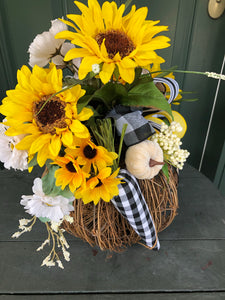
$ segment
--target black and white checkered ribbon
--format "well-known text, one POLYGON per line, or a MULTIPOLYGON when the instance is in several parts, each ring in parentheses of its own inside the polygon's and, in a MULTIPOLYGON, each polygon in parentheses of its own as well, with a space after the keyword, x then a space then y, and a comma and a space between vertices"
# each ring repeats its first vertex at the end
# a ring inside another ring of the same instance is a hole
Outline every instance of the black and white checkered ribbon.
POLYGON ((173 78, 164 77, 160 78, 157 77, 153 79, 154 83, 161 83, 165 84, 169 87, 170 91, 170 96, 168 100, 169 105, 178 95, 179 93, 179 86, 176 80, 172 79, 173 78))
POLYGON ((136 178, 132 175, 125 169, 121 169, 118 177, 123 178, 123 182, 119 186, 119 195, 114 197, 111 201, 117 210, 121 213, 123 217, 127 219, 129 223, 135 231, 142 239, 146 245, 159 251, 160 245, 157 236, 156 230, 151 215, 136 178))
POLYGON ((125 124, 127 124, 127 126, 124 138, 124 142, 127 146, 131 146, 141 142, 145 140, 155 133, 155 131, 151 124, 142 116, 142 112, 139 110, 132 111, 126 112, 126 110, 123 106, 117 106, 106 116, 114 118, 118 134, 120 136, 122 132, 123 126, 125 124))

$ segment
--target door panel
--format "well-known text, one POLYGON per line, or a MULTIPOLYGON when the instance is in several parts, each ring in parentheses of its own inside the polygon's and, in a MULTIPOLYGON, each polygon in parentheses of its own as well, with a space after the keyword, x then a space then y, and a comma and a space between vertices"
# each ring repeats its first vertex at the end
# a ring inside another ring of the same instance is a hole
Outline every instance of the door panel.
MULTIPOLYGON (((210 18, 207 11, 208 0, 141 0, 132 1, 138 7, 147 5, 149 9, 148 18, 154 20, 160 20, 160 25, 168 25, 170 31, 163 33, 171 38, 171 47, 157 52, 167 60, 163 68, 176 65, 181 69, 220 72, 225 46, 225 15, 216 20, 210 18)), ((7 89, 14 88, 16 81, 16 70, 29 61, 27 52, 29 45, 37 34, 49 29, 51 20, 63 16, 67 13, 80 13, 72 0, 40 0, 36 1, 24 0, 0 0, 0 54, 1 98, 3 98, 7 89)), ((183 140, 183 147, 188 149, 192 153, 188 161, 193 167, 199 168, 204 143, 218 81, 196 75, 176 74, 176 78, 184 91, 194 91, 193 97, 198 97, 199 101, 190 104, 184 103, 173 108, 182 113, 188 122, 188 130, 183 140)), ((215 176, 221 154, 224 138, 225 119, 223 115, 225 111, 225 83, 222 82, 219 90, 215 112, 213 119, 202 167, 202 172, 212 180, 215 176)), ((117 0, 118 5, 123 1, 117 0)), ((86 4, 87 0, 80 1, 86 4)))

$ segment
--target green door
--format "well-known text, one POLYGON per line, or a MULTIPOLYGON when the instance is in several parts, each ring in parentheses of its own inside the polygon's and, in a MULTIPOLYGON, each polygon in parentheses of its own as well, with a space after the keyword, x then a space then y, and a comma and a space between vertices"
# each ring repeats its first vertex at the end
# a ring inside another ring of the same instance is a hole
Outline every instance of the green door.
MULTIPOLYGON (((177 65, 181 70, 211 71, 219 73, 222 66, 225 49, 225 14, 216 20, 210 18, 207 10, 208 0, 137 0, 132 2, 138 7, 147 5, 149 9, 148 19, 161 20, 160 24, 169 26, 168 35, 171 39, 172 47, 160 51, 160 55, 166 59, 165 67, 177 65)), ((193 97, 200 100, 192 103, 184 103, 173 108, 181 112, 188 124, 188 130, 183 140, 183 147, 192 152, 188 162, 202 172, 217 184, 223 193, 225 189, 224 175, 225 157, 223 153, 225 120, 224 116, 225 108, 225 82, 223 81, 218 88, 216 80, 195 75, 186 75, 180 74, 176 76, 182 90, 189 92, 194 92, 193 97), (211 114, 214 103, 216 103, 213 117, 211 114), (210 117, 212 121, 209 130, 210 117)), ((16 81, 16 70, 28 62, 27 50, 34 37, 39 33, 49 29, 51 20, 57 17, 64 16, 68 13, 78 12, 72 0, 0 0, 0 53, 1 99, 3 98, 7 89, 14 88, 16 81)), ((82 0, 83 4, 88 2, 86 0, 82 0)), ((119 5, 123 1, 117 1, 119 5)))

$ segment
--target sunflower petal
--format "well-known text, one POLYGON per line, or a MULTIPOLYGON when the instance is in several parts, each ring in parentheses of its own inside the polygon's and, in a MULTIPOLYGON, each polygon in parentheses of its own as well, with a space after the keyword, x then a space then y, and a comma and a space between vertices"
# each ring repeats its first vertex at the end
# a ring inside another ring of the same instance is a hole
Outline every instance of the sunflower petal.
POLYGON ((55 35, 55 39, 62 39, 73 40, 75 35, 76 35, 76 33, 66 30, 67 31, 62 31, 58 33, 55 35))
POLYGON ((111 78, 115 68, 115 64, 113 63, 104 63, 101 71, 99 74, 100 78, 105 85, 111 78))
POLYGON ((52 136, 50 142, 49 147, 50 153, 53 154, 51 155, 55 157, 59 154, 61 147, 61 140, 59 136, 55 134, 55 135, 52 136))
POLYGON ((84 107, 80 113, 79 112, 78 118, 80 121, 84 121, 88 120, 92 115, 93 117, 93 111, 89 108, 84 107))
POLYGON ((70 147, 73 143, 73 135, 71 131, 67 131, 62 134, 62 139, 61 137, 62 142, 65 146, 70 147))
POLYGON ((43 136, 43 134, 38 137, 39 138, 34 139, 29 151, 29 154, 33 154, 37 152, 50 141, 51 135, 49 134, 44 134, 43 136))

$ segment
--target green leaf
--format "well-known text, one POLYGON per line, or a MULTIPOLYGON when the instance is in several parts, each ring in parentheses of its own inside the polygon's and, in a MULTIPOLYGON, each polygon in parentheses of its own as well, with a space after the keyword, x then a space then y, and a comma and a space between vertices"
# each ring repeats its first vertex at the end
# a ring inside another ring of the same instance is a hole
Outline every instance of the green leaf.
POLYGON ((48 167, 48 172, 42 179, 42 185, 43 191, 46 195, 50 195, 54 188, 55 184, 55 175, 54 177, 55 171, 60 167, 53 165, 52 165, 48 167))
POLYGON ((147 74, 140 75, 142 74, 140 74, 138 78, 138 73, 140 69, 141 68, 136 68, 135 73, 135 79, 133 83, 131 84, 127 84, 126 86, 128 90, 130 90, 134 87, 140 84, 148 83, 149 82, 153 82, 153 79, 149 73, 147 74))
POLYGON ((39 217, 39 220, 44 223, 52 221, 48 218, 44 217, 39 217))
POLYGON ((60 187, 60 190, 59 195, 63 196, 64 197, 70 199, 68 198, 73 198, 74 196, 72 192, 70 190, 68 186, 67 185, 63 191, 60 187))
POLYGON ((90 101, 92 100, 92 96, 90 95, 85 95, 79 99, 77 103, 77 109, 78 115, 82 110, 83 108, 87 106, 90 101))
POLYGON ((28 164, 28 168, 33 167, 36 165, 37 165, 37 153, 35 153, 34 157, 32 159, 28 164))
POLYGON ((118 152, 117 164, 117 168, 119 166, 120 158, 122 150, 123 142, 125 134, 128 124, 123 124, 121 135, 120 140, 118 152))
POLYGON ((171 108, 165 97, 163 95, 158 89, 153 82, 148 82, 140 84, 139 84, 130 90, 127 97, 123 97, 120 101, 121 104, 126 106, 149 107, 153 107, 159 110, 163 110, 167 112, 172 116, 172 113, 171 108))
POLYGON ((159 71, 159 74, 155 77, 165 77, 176 70, 177 68, 177 66, 174 66, 169 69, 165 70, 164 72, 162 69, 160 73, 159 71))
POLYGON ((129 7, 132 2, 132 0, 127 0, 125 3, 125 10, 129 7))
POLYGON ((73 78, 75 77, 65 77, 63 80, 63 86, 67 86, 79 84, 83 81, 81 81, 80 80, 73 78))
POLYGON ((48 172, 42 179, 42 185, 43 191, 45 194, 46 195, 54 197, 60 195, 66 198, 70 198, 74 196, 67 186, 63 191, 60 186, 56 186, 55 183, 56 181, 55 176, 55 172, 59 167, 60 166, 52 165, 48 168, 48 172))
POLYGON ((168 182, 169 182, 169 174, 168 165, 165 161, 165 163, 162 168, 162 171, 166 177, 168 182))
POLYGON ((119 80, 119 77, 120 75, 118 66, 116 65, 115 69, 113 73, 117 81, 119 80))
POLYGON ((127 91, 125 87, 122 84, 112 83, 111 82, 106 84, 101 88, 99 89, 92 95, 93 98, 100 99, 107 107, 108 108, 112 108, 114 105, 117 99, 123 96, 125 96, 127 95, 127 91))
POLYGON ((86 108, 88 108, 92 110, 93 112, 93 116, 91 117, 97 117, 101 116, 98 111, 91 106, 89 105, 87 105, 86 108))
POLYGON ((194 102, 200 100, 198 98, 190 99, 185 99, 183 98, 172 102, 172 104, 176 103, 185 102, 194 102))
POLYGON ((190 92, 183 91, 179 91, 179 94, 185 95, 186 94, 195 94, 197 92, 190 91, 192 92, 188 91, 190 92))

